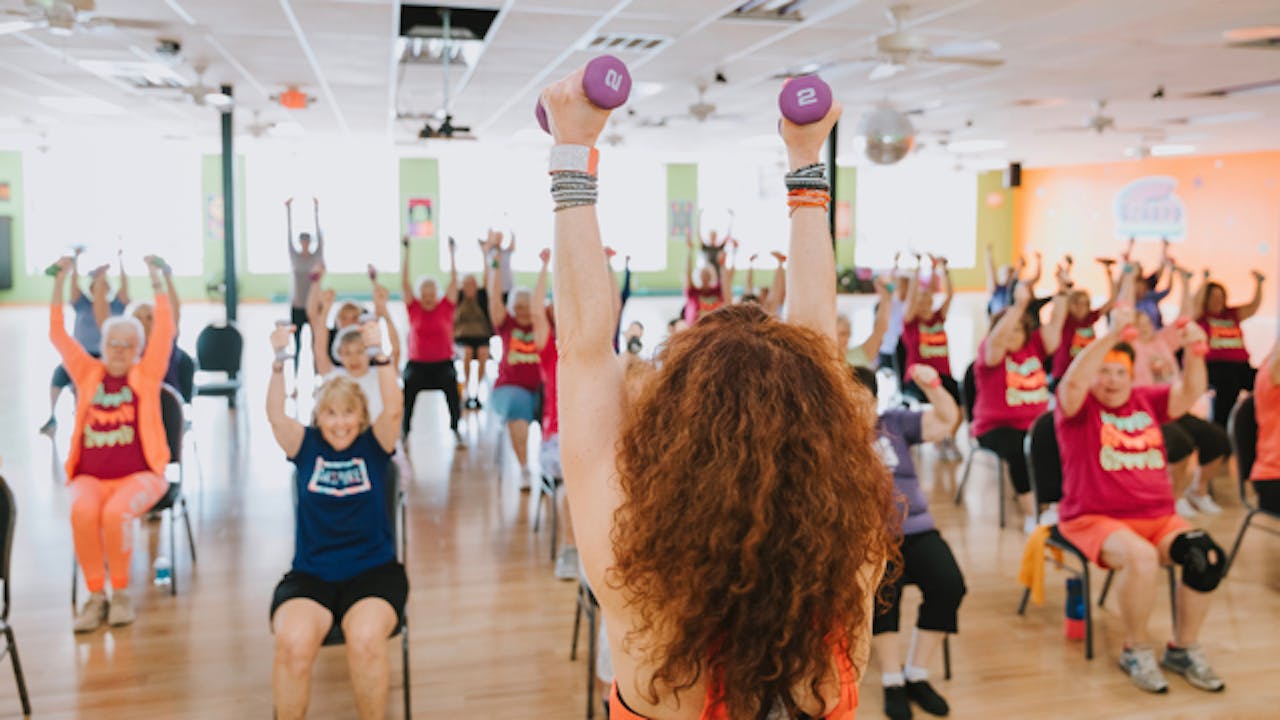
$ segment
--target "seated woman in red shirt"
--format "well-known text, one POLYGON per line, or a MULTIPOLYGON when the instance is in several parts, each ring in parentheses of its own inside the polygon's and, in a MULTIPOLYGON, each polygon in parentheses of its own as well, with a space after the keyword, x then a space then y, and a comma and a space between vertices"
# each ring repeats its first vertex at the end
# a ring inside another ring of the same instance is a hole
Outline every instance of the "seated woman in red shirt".
MULTIPOLYGON (((1034 330, 1032 316, 1027 310, 1032 301, 1031 290, 1028 284, 1019 284, 1014 289, 1013 304, 995 314, 991 331, 979 346, 974 366, 976 403, 972 409, 973 421, 971 432, 980 446, 996 453, 1008 466, 1017 501, 1024 513, 1024 530, 1030 533, 1038 523, 1040 509, 1035 506, 1024 450, 1025 437, 1034 420, 1047 410, 1049 398, 1048 381, 1042 359, 1056 351, 1065 317, 1066 300, 1059 274, 1060 291, 1054 299, 1052 320, 1034 330)), ((1055 519, 1051 514, 1043 519, 1051 525, 1055 519)))
POLYGON ((1212 410, 1212 421, 1225 429, 1228 416, 1241 391, 1249 389, 1254 384, 1254 373, 1244 341, 1241 323, 1256 314, 1261 304, 1264 275, 1255 270, 1253 276, 1255 283, 1253 298, 1247 305, 1232 307, 1227 304, 1227 293, 1223 285, 1209 281, 1209 271, 1205 270, 1204 278, 1205 282, 1197 292, 1194 319, 1208 335, 1208 354, 1206 358, 1209 385, 1214 391, 1212 410))
POLYGON ((421 279, 415 294, 409 280, 410 246, 407 235, 402 241, 403 253, 401 265, 402 290, 409 321, 408 360, 403 372, 403 396, 402 437, 408 437, 418 393, 427 390, 438 390, 444 393, 450 417, 450 426, 458 449, 465 448, 465 443, 458 430, 461 407, 454 357, 454 316, 458 293, 455 244, 450 238, 450 282, 442 293, 435 278, 421 279))
POLYGON ((597 182, 587 158, 610 115, 585 98, 581 69, 542 93, 556 145, 552 150, 552 194, 555 201, 555 291, 560 352, 559 401, 562 459, 580 555, 605 619, 616 680, 610 704, 613 720, 680 720, 800 716, 852 720, 857 703, 857 683, 867 657, 872 606, 885 561, 895 548, 893 491, 886 468, 874 453, 876 412, 868 391, 858 387, 835 350, 836 278, 820 152, 841 108, 809 126, 780 122, 792 170, 789 309, 786 323, 749 304, 723 308, 667 340, 654 373, 631 395, 611 346, 615 317, 594 202, 597 182), (681 428, 664 442, 654 442, 654 427, 681 428))
POLYGON ((73 626, 75 633, 92 632, 104 622, 116 627, 132 623, 137 616, 128 593, 134 519, 151 508, 169 489, 164 473, 170 457, 161 411, 162 386, 174 340, 175 325, 159 270, 150 255, 146 261, 156 295, 149 343, 141 323, 132 317, 111 318, 102 326, 102 360, 92 356, 65 331, 63 312, 65 285, 73 260, 64 257, 59 261, 50 310, 50 338, 77 390, 76 419, 65 467, 72 493, 71 516, 75 554, 91 596, 77 614, 73 626), (109 603, 104 589, 109 569, 112 591, 109 603))
MULTIPOLYGON (((1159 426, 1187 412, 1206 390, 1205 361, 1190 349, 1184 353, 1184 374, 1170 386, 1133 386, 1133 349, 1121 340, 1123 329, 1133 323, 1135 310, 1127 305, 1114 310, 1110 331, 1086 348, 1071 365, 1058 388, 1055 425, 1063 462, 1063 497, 1060 507, 1060 533, 1093 562, 1116 571, 1114 586, 1124 630, 1124 648, 1119 664, 1138 688, 1153 693, 1167 693, 1167 684, 1157 664, 1147 625, 1159 587, 1159 565, 1182 565, 1173 636, 1164 651, 1159 665, 1184 676, 1194 687, 1215 692, 1224 688, 1197 642, 1209 608, 1211 591, 1217 587, 1225 568, 1226 554, 1204 531, 1194 529, 1175 512, 1164 441, 1159 426)), ((1190 324, 1180 330, 1184 349, 1205 340, 1199 325, 1190 324)))
POLYGON ((1268 512, 1280 514, 1280 340, 1261 365, 1255 381, 1255 411, 1258 427, 1256 456, 1250 477, 1258 497, 1259 506, 1268 512))
POLYGON ((690 324, 694 324, 702 317, 720 307, 731 302, 732 294, 732 284, 731 275, 726 271, 727 278, 721 277, 720 268, 704 264, 699 270, 696 284, 694 277, 695 244, 692 229, 686 237, 689 251, 686 268, 684 289, 685 301, 683 319, 690 324))
MULTIPOLYGON (((917 268, 911 276, 903 319, 902 342, 906 351, 906 368, 919 364, 930 366, 937 372, 943 387, 958 405, 961 401, 958 382, 952 376, 949 355, 949 344, 945 324, 954 293, 946 258, 930 256, 934 276, 941 274, 944 296, 943 302, 935 311, 932 288, 923 286, 920 280, 920 266, 921 256, 916 254, 917 268)), ((945 459, 958 460, 960 456, 954 444, 954 434, 962 418, 958 417, 949 435, 939 444, 945 459)), ((924 394, 908 376, 903 392, 924 402, 924 394)))

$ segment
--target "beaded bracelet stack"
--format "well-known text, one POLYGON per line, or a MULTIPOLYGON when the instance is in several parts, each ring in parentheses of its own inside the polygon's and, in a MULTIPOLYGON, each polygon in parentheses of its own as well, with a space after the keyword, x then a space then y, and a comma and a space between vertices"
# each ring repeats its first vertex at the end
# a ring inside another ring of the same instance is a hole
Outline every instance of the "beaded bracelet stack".
POLYGON ((598 196, 598 180, 596 176, 590 173, 573 171, 552 172, 551 194, 554 201, 556 212, 574 207, 596 205, 598 196))
POLYGON ((788 206, 792 215, 797 209, 805 207, 819 207, 826 213, 830 204, 830 185, 826 175, 824 163, 816 163, 800 168, 786 175, 785 181, 788 192, 788 206))

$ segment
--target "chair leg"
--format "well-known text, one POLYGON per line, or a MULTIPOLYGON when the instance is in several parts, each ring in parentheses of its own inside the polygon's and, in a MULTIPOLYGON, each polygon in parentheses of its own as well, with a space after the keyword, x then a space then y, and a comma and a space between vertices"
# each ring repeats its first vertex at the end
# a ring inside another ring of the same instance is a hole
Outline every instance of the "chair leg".
POLYGON ((996 458, 997 466, 998 496, 999 510, 999 525, 1002 530, 1006 527, 1006 508, 1005 485, 1006 483, 1004 462, 998 457, 996 458))
POLYGON ((1233 543, 1232 548, 1226 560, 1226 566, 1223 571, 1224 580, 1232 567, 1244 535, 1257 511, 1256 509, 1248 511, 1233 543))
POLYGON ((1177 607, 1176 574, 1173 567, 1167 567, 1170 602, 1171 622, 1175 637, 1177 630, 1177 607))
POLYGON ((19 657, 14 634, 12 627, 6 626, 5 633, 8 650, 15 675, 15 681, 17 686, 24 715, 31 716, 31 708, 26 684, 19 657))
POLYGON ((952 677, 951 666, 951 658, 949 646, 949 634, 944 635, 943 647, 944 671, 944 679, 949 681, 952 677))
POLYGON ((1093 636, 1092 609, 1090 600, 1091 596, 1090 575, 1087 562, 1086 560, 1081 573, 1082 590, 1085 600, 1083 604, 1085 616, 1085 656, 1088 661, 1094 658, 1093 636))
POLYGON ((553 564, 557 559, 558 541, 558 486, 553 478, 550 484, 551 493, 549 497, 550 508, 549 509, 549 521, 551 525, 550 536, 550 559, 553 564))
POLYGON ((581 587, 579 585, 578 595, 576 603, 570 660, 576 662, 576 657, 584 599, 581 587))
POLYGON ((1113 570, 1109 570, 1104 582, 1098 601, 1098 607, 1105 607, 1105 601, 1108 595, 1114 577, 1115 571, 1113 570))
POLYGON ((73 550, 72 557, 71 597, 73 613, 77 609, 78 591, 78 563, 76 555, 73 550))
POLYGON ((536 533, 540 532, 540 522, 542 514, 542 505, 545 494, 545 482, 540 479, 537 491, 537 495, 535 503, 535 512, 532 529, 536 533))
POLYGON ((976 453, 972 448, 965 462, 965 466, 962 474, 962 478, 957 488, 955 499, 955 505, 960 506, 963 501, 964 491, 969 480, 973 462, 976 453))
POLYGON ((179 499, 180 500, 182 511, 182 517, 188 540, 190 553, 193 564, 197 561, 196 551, 189 513, 185 497, 179 499))
POLYGON ((587 686, 587 710, 586 714, 587 720, 593 720, 595 709, 594 705, 595 675, 595 670, 597 650, 597 618, 598 608, 591 608, 587 610, 588 618, 588 630, 590 634, 588 641, 587 686))
POLYGON ((171 506, 168 510, 169 534, 170 578, 170 592, 172 596, 176 596, 178 588, 178 570, 176 566, 176 531, 177 513, 175 507, 171 506))
POLYGON ((408 720, 412 717, 411 708, 410 672, 409 641, 408 637, 409 629, 407 623, 402 623, 401 629, 402 649, 403 685, 404 713, 404 718, 408 720))
POLYGON ((1017 612, 1020 615, 1024 615, 1030 596, 1030 588, 1025 588, 1017 612))

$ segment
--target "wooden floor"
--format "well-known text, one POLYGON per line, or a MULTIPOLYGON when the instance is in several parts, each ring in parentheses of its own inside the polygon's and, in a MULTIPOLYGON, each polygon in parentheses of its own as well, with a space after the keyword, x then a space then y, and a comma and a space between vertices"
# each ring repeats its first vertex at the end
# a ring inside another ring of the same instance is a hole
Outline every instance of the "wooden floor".
MULTIPOLYGON (((46 416, 47 379, 55 358, 46 338, 47 311, 37 307, 0 309, 0 332, 10 350, 0 354, 0 452, 3 472, 18 499, 19 517, 13 556, 12 614, 36 717, 113 719, 269 717, 272 644, 266 620, 271 591, 290 561, 293 544, 288 465, 269 434, 262 406, 269 358, 265 335, 282 308, 250 305, 242 309, 247 375, 244 407, 233 415, 220 400, 200 399, 194 408, 199 464, 189 453, 187 478, 200 563, 194 570, 184 547, 175 561, 180 590, 176 599, 149 583, 150 545, 161 524, 141 528, 132 584, 141 615, 133 627, 86 636, 72 635, 69 596, 70 540, 67 493, 52 468, 51 443, 34 432, 46 416)), ((486 413, 470 413, 463 428, 471 447, 455 454, 447 435, 443 401, 423 396, 410 443, 416 470, 409 497, 413 715, 422 718, 581 718, 585 699, 585 663, 568 661, 575 586, 553 579, 545 537, 531 533, 531 503, 518 492, 510 461, 502 479, 495 463, 496 426, 486 413)), ((1098 658, 1086 663, 1080 644, 1062 638, 1063 574, 1048 572, 1048 603, 1018 618, 1016 576, 1023 540, 1016 514, 1009 530, 998 530, 994 467, 979 458, 964 507, 950 502, 960 467, 941 463, 926 449, 922 464, 934 512, 965 573, 969 591, 960 614, 961 633, 952 639, 954 679, 935 682, 959 718, 1276 718, 1280 710, 1280 540, 1255 530, 1246 538, 1238 565, 1218 592, 1203 643, 1229 688, 1220 696, 1203 693, 1172 677, 1168 696, 1147 696, 1132 688, 1114 663, 1120 640, 1114 608, 1096 614, 1098 658)), ((312 718, 354 718, 342 649, 328 649, 316 668, 312 718)), ((1229 510, 1206 524, 1221 544, 1229 544, 1242 517, 1232 483, 1224 476, 1214 486, 1229 510)), ((628 314, 646 321, 651 346, 680 301, 668 298, 633 300, 628 314)), ((862 717, 880 717, 879 667, 874 662, 862 687, 862 717)), ((199 328, 221 310, 194 304, 184 309, 183 345, 190 347, 199 328)), ((0 717, 18 717, 21 709, 6 665, 0 660, 0 717)), ((957 300, 965 328, 977 327, 978 298, 957 300)), ((856 307, 855 326, 866 328, 865 299, 842 299, 842 306, 856 307)), ((1163 592, 1152 628, 1162 634, 1169 621, 1163 592)), ((915 593, 908 590, 903 627, 914 621, 915 593)), ((60 408, 63 447, 71 410, 65 399, 60 408)), ((972 337, 956 337, 955 353, 972 353, 972 337)), ((387 716, 400 717, 398 678, 387 716)), ((399 652, 394 653, 393 674, 399 678, 399 652)))

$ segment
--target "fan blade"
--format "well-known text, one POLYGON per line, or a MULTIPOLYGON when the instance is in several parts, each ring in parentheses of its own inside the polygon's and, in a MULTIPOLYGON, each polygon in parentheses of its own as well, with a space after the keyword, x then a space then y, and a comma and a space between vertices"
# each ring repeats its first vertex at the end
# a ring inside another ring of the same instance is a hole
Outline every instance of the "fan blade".
POLYGON ((0 36, 22 32, 38 27, 40 24, 36 22, 28 20, 19 20, 0 23, 0 36))
POLYGON ((116 18, 104 18, 98 17, 95 20, 107 25, 122 29, 151 30, 157 30, 171 27, 169 23, 158 21, 116 18))
POLYGON ((904 65, 883 62, 873 67, 867 78, 872 81, 876 81, 891 78, 903 72, 906 68, 904 65))
POLYGON ((1163 136, 1165 132, 1163 128, 1157 127, 1118 127, 1112 126, 1109 130, 1116 133, 1144 135, 1151 136, 1163 136))
POLYGON ((996 58, 988 58, 964 56, 944 56, 927 53, 920 57, 921 60, 928 62, 957 64, 961 64, 979 67, 997 67, 1003 65, 1005 60, 996 58))

